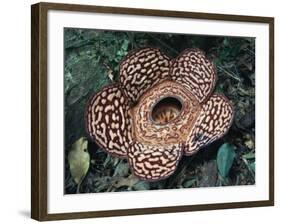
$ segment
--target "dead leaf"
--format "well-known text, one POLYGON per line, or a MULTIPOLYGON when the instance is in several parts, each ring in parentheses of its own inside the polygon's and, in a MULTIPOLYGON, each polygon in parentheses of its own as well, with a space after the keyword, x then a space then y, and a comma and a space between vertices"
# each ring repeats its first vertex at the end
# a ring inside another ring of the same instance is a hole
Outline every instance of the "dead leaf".
POLYGON ((120 161, 118 165, 115 168, 114 175, 113 173, 114 178, 116 176, 123 177, 128 176, 129 171, 129 167, 128 163, 123 162, 125 161, 120 161))
POLYGON ((140 181, 138 182, 131 187, 127 188, 129 189, 132 190, 130 189, 137 190, 149 190, 150 188, 150 184, 148 182, 144 181, 140 181))
POLYGON ((113 180, 111 185, 108 189, 107 192, 114 191, 119 188, 123 186, 125 186, 129 188, 130 188, 134 185, 140 181, 138 178, 133 175, 129 175, 131 176, 124 178, 126 177, 118 177, 113 180))
POLYGON ((109 64, 108 66, 105 62, 104 65, 105 66, 107 70, 107 74, 108 78, 112 81, 114 80, 114 76, 113 71, 109 66, 109 64))
POLYGON ((82 137, 76 141, 72 146, 68 156, 68 160, 70 168, 70 172, 74 180, 78 185, 79 186, 82 182, 88 171, 90 162, 90 156, 87 149, 88 145, 88 140, 84 137, 82 137))
POLYGON ((255 145, 252 139, 247 140, 245 142, 245 146, 246 146, 250 149, 254 149, 255 145))
POLYGON ((210 160, 212 161, 204 162, 204 163, 201 168, 202 177, 199 182, 199 186, 202 187, 209 187, 214 186, 216 185, 217 177, 217 165, 215 160, 210 160))

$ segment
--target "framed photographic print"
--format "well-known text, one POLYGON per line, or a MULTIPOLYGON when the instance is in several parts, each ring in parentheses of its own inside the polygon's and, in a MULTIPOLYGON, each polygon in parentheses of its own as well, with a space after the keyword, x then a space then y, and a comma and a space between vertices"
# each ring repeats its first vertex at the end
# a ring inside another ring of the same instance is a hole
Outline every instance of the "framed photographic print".
POLYGON ((262 206, 272 206, 274 202, 274 29, 274 18, 187 12, 48 3, 39 3, 32 6, 32 149, 32 218, 42 221, 50 220, 131 215, 262 206))

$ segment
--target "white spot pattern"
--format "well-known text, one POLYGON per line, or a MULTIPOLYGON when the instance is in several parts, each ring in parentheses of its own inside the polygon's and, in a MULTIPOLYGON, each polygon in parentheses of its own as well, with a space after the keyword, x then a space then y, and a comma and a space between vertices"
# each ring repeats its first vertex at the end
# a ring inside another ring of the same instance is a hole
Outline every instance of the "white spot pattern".
POLYGON ((202 105, 202 109, 200 114, 196 121, 192 131, 186 141, 185 150, 184 150, 186 155, 190 155, 196 152, 201 148, 211 143, 220 138, 227 132, 231 125, 233 120, 234 114, 233 106, 225 96, 220 94, 213 94, 207 102, 202 105))
POLYGON ((124 148, 124 143, 130 144, 132 140, 132 121, 131 117, 128 112, 129 111, 129 107, 126 99, 123 95, 118 85, 112 85, 104 88, 93 97, 90 101, 90 103, 87 109, 86 118, 86 124, 89 135, 105 150, 110 153, 122 157, 126 157, 127 153, 126 148, 124 148))
POLYGON ((171 79, 181 84, 189 91, 195 96, 200 103, 206 100, 211 93, 215 85, 216 79, 215 67, 214 67, 213 63, 208 60, 205 55, 201 50, 197 49, 187 49, 180 54, 177 58, 173 60, 170 71, 171 75, 171 79))
POLYGON ((120 65, 120 75, 119 80, 122 85, 124 89, 124 92, 130 102, 134 103, 138 101, 139 97, 148 89, 154 86, 158 82, 163 80, 169 77, 169 70, 170 62, 169 58, 165 55, 159 50, 154 48, 145 48, 128 54, 125 58, 120 65))
POLYGON ((128 155, 129 162, 133 170, 134 174, 140 178, 140 179, 152 181, 161 179, 166 178, 172 174, 176 168, 179 160, 182 154, 182 152, 180 144, 171 145, 167 146, 151 146, 143 144, 138 142, 135 142, 129 146, 128 155))

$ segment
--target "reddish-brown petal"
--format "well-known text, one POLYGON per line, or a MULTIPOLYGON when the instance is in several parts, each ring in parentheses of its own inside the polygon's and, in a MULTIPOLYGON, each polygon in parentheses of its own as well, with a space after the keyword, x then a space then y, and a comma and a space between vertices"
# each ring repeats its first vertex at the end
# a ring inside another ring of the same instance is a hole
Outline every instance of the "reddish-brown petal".
POLYGON ((95 94, 90 101, 86 113, 86 129, 90 137, 99 145, 105 150, 109 153, 113 154, 120 157, 126 157, 129 144, 132 140, 131 134, 132 128, 132 122, 131 117, 128 112, 129 108, 127 100, 123 93, 118 85, 111 85, 105 87, 100 91, 95 94))
POLYGON ((124 92, 128 99, 133 103, 137 102, 140 96, 147 90, 153 86, 160 81, 168 78, 169 74, 169 68, 170 62, 168 57, 162 53, 159 49, 149 48, 144 48, 139 50, 129 53, 121 63, 120 66, 120 73, 119 80, 123 87, 124 92))
POLYGON ((204 101, 209 97, 212 92, 216 82, 216 71, 213 63, 208 60, 205 55, 201 50, 197 49, 188 49, 184 51, 175 59, 172 62, 170 73, 171 73, 171 79, 176 81, 185 86, 187 90, 191 92, 197 99, 200 103, 204 101))
POLYGON ((196 121, 192 131, 187 140, 184 151, 186 155, 190 155, 196 152, 201 148, 211 143, 220 138, 225 134, 226 134, 231 125, 234 116, 234 112, 233 107, 231 103, 224 95, 219 94, 215 94, 210 97, 210 99, 202 105, 202 109, 200 114, 196 121))
POLYGON ((182 154, 181 146, 179 144, 175 145, 165 146, 151 146, 143 144, 138 142, 134 142, 134 143, 130 145, 128 152, 128 157, 130 165, 132 169, 133 173, 141 179, 150 181, 154 181, 166 178, 172 174, 175 170, 180 159, 182 154))

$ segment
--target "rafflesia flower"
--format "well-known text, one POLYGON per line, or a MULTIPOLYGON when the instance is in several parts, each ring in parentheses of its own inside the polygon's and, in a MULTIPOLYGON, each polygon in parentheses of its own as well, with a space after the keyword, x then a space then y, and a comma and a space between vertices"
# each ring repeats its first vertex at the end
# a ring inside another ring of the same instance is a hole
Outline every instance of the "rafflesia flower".
POLYGON ((134 174, 143 180, 154 181, 166 178, 174 172, 182 155, 190 156, 200 149, 220 138, 227 132, 232 123, 234 112, 231 102, 222 94, 212 94, 216 81, 216 71, 213 63, 209 61, 200 49, 186 49, 178 57, 171 60, 157 48, 145 48, 129 53, 120 64, 118 81, 105 87, 94 95, 90 100, 86 110, 86 128, 89 135, 101 148, 112 155, 127 159, 134 174))

